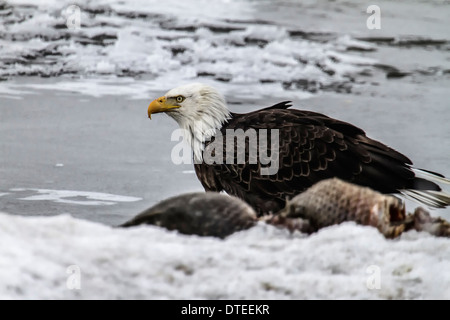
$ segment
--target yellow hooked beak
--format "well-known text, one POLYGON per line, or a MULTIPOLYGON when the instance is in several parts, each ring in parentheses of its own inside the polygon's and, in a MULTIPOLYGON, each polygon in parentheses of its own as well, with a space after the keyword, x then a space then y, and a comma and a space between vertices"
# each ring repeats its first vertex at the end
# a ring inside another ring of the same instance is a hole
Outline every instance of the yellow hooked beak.
POLYGON ((168 103, 167 104, 167 100, 165 96, 162 97, 158 98, 151 102, 148 108, 148 116, 151 120, 151 114, 159 113, 164 112, 170 111, 172 109, 181 107, 178 105, 172 105, 168 103))

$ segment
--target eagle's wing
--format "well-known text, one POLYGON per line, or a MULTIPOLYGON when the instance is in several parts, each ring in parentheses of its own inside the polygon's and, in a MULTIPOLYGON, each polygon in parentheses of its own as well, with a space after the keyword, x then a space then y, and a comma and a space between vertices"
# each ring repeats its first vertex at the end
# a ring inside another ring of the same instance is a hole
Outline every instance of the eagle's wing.
MULTIPOLYGON (((348 123, 328 117, 320 113, 291 109, 287 110, 284 102, 281 107, 268 108, 245 114, 233 114, 233 118, 220 130, 225 137, 230 129, 235 130, 241 129, 246 132, 251 129, 256 132, 258 148, 260 135, 266 131, 270 142, 270 135, 278 132, 278 146, 272 145, 272 152, 278 153, 278 169, 275 174, 264 175, 262 169, 277 163, 261 164, 259 151, 256 163, 249 150, 254 147, 255 141, 249 144, 250 139, 245 139, 245 148, 236 148, 235 142, 233 162, 226 158, 226 138, 222 139, 223 145, 223 163, 199 164, 195 166, 198 177, 206 190, 217 191, 224 190, 247 201, 261 213, 280 210, 284 205, 286 198, 291 198, 321 180, 336 177, 361 185, 367 186, 384 193, 393 193, 413 186, 415 175, 409 166, 411 162, 407 157, 381 143, 367 137, 364 131, 348 123), (245 163, 238 162, 244 158, 245 163)), ((214 143, 210 142, 204 151, 210 152, 214 143)))

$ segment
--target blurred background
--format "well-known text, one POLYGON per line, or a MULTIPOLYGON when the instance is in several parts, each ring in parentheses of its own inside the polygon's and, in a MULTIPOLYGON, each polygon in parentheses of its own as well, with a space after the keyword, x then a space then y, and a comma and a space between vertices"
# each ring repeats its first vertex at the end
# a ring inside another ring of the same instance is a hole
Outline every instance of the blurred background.
MULTIPOLYGON (((292 100, 296 108, 314 110, 352 123, 364 129, 369 136, 382 141, 411 158, 415 165, 450 176, 450 103, 448 97, 450 82, 450 30, 447 23, 450 11, 449 1, 375 1, 381 14, 368 10, 368 1, 275 1, 219 0, 154 1, 132 0, 95 1, 18 0, 0 2, 0 211, 20 215, 52 215, 70 212, 72 216, 113 225, 123 222, 158 201, 183 192, 203 190, 190 164, 176 166, 171 161, 171 150, 179 141, 171 141, 171 134, 178 124, 164 115, 157 115, 149 122, 146 113, 149 102, 177 85, 197 81, 209 83, 219 88, 225 95, 232 111, 245 112, 286 100, 292 100), (375 22, 381 29, 371 29, 375 22)), ((432 211, 450 219, 450 210, 432 211)))

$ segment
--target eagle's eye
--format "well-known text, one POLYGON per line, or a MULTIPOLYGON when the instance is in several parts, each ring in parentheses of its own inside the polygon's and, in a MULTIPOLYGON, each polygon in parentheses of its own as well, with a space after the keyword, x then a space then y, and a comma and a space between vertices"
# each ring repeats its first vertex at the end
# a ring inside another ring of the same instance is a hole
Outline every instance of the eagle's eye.
POLYGON ((185 97, 180 95, 175 98, 177 103, 180 103, 184 101, 185 99, 185 97))

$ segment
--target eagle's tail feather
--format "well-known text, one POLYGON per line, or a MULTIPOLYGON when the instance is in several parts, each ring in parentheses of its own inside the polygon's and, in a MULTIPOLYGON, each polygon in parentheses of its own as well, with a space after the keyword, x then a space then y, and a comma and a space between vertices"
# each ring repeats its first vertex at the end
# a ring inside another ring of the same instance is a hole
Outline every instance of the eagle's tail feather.
POLYGON ((421 176, 426 179, 428 179, 435 182, 439 184, 439 183, 446 184, 450 184, 450 179, 449 179, 442 175, 438 173, 433 172, 428 170, 416 168, 411 168, 417 176, 421 176))
POLYGON ((414 200, 426 205, 431 208, 444 208, 450 205, 450 194, 442 191, 424 190, 420 190, 406 189, 401 191, 402 194, 414 200))
POLYGON ((413 187, 409 189, 399 190, 402 194, 431 208, 444 208, 450 205, 450 193, 446 190, 442 190, 443 185, 444 186, 450 185, 450 179, 449 179, 442 175, 428 170, 416 168, 411 168, 416 175, 413 187))

